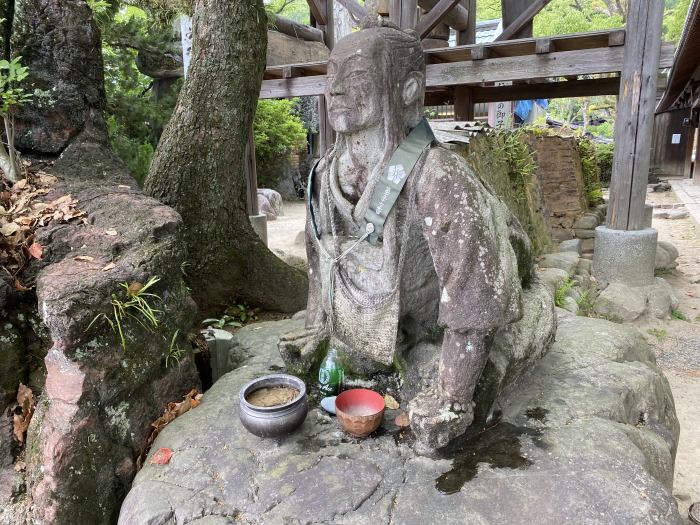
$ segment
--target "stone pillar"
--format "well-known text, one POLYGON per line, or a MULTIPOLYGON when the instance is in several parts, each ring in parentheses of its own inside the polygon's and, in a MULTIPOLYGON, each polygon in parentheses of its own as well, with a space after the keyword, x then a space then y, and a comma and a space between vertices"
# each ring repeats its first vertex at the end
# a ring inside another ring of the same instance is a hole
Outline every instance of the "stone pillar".
POLYGON ((610 229, 605 226, 597 226, 596 231, 593 265, 593 272, 599 284, 606 285, 612 283, 621 283, 631 287, 654 285, 654 272, 658 232, 651 228, 632 231, 610 229))

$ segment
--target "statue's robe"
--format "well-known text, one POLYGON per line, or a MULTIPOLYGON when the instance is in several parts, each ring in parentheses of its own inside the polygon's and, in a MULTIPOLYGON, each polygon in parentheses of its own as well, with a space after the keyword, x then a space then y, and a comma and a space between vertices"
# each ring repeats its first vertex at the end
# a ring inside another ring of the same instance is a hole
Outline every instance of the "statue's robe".
MULTIPOLYGON (((370 298, 388 293, 399 278, 400 294, 396 350, 400 354, 423 341, 432 340, 445 329, 460 332, 493 330, 520 319, 521 313, 521 287, 516 258, 509 239, 508 221, 510 214, 503 203, 486 189, 461 157, 440 146, 434 146, 427 151, 417 163, 387 220, 382 237, 375 247, 365 241, 339 262, 338 271, 360 297, 370 298)), ((363 215, 379 174, 377 170, 371 175, 364 193, 357 204, 350 202, 340 187, 334 154, 332 150, 316 167, 312 205, 321 239, 316 238, 311 218, 307 216, 306 241, 309 269, 309 297, 306 316, 306 327, 327 325, 331 302, 338 299, 329 294, 329 281, 320 243, 324 243, 326 253, 341 253, 364 233, 363 215), (334 252, 334 242, 340 248, 334 252)), ((350 336, 341 341, 355 358, 371 354, 350 336)), ((371 370, 372 366, 361 366, 365 370, 371 370)))

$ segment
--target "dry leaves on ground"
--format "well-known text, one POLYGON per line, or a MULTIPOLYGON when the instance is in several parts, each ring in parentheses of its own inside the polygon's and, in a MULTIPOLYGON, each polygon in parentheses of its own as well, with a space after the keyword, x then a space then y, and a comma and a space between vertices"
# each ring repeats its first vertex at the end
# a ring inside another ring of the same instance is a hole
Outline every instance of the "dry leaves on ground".
POLYGON ((192 389, 186 395, 182 401, 178 403, 172 402, 168 404, 163 415, 151 424, 151 430, 143 450, 137 461, 137 469, 140 469, 143 465, 147 455, 154 441, 158 435, 167 425, 178 417, 190 410, 197 407, 200 403, 202 396, 196 389, 192 389))
POLYGON ((394 397, 388 394, 387 393, 384 397, 385 404, 386 408, 393 410, 398 409, 400 405, 394 397))
POLYGON ((57 178, 42 171, 38 171, 11 185, 0 179, 0 266, 5 268, 13 278, 15 287, 19 290, 27 290, 21 280, 20 274, 29 264, 32 259, 42 259, 44 246, 34 240, 36 229, 52 223, 66 223, 73 220, 85 220, 85 213, 77 209, 77 201, 70 195, 65 195, 50 202, 42 199, 57 182, 57 178))
POLYGON ((36 400, 31 389, 20 382, 17 395, 17 405, 16 412, 21 409, 21 413, 15 413, 13 420, 13 433, 16 440, 22 445, 25 440, 25 435, 34 412, 34 408, 36 404, 36 400))

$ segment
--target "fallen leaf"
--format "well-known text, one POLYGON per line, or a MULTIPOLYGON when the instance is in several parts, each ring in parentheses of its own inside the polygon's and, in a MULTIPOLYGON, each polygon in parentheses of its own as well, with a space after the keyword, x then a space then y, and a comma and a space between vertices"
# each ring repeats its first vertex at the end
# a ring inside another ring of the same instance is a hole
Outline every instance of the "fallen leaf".
POLYGON ((117 236, 118 234, 119 233, 115 230, 106 230, 105 233, 106 235, 111 236, 117 236))
POLYGON ((27 186, 27 179, 22 179, 13 184, 12 189, 13 192, 17 192, 23 189, 27 186))
POLYGON ((102 270, 103 271, 108 271, 116 267, 116 263, 112 262, 103 267, 102 270))
POLYGON ((28 428, 33 415, 36 402, 32 390, 28 387, 20 382, 16 399, 18 407, 22 410, 20 414, 14 414, 13 421, 13 433, 15 438, 20 444, 24 443, 25 438, 25 434, 28 428))
POLYGON ((17 472, 21 472, 25 471, 26 467, 26 463, 22 461, 17 461, 14 465, 14 470, 17 472))
POLYGON ((42 259, 43 252, 43 248, 41 244, 36 242, 33 242, 28 249, 29 254, 36 259, 42 259))
POLYGON ((132 295, 136 294, 143 288, 143 284, 139 282, 132 282, 128 287, 128 292, 132 295))
POLYGON ((78 261, 87 262, 92 262, 94 259, 94 257, 88 256, 81 256, 83 255, 74 257, 74 260, 78 261))
POLYGON ((0 233, 4 236, 9 236, 20 230, 20 225, 17 224, 13 222, 11 223, 6 223, 1 226, 0 227, 0 233))
POLYGON ((173 402, 167 404, 164 414, 151 424, 151 430, 149 435, 147 436, 145 445, 140 455, 137 459, 137 469, 140 469, 143 465, 149 450, 159 433, 171 422, 184 413, 194 408, 200 404, 203 394, 199 393, 196 389, 192 389, 186 395, 183 401, 177 403, 173 402))
POLYGON ((131 189, 130 186, 126 185, 118 185, 118 188, 123 189, 131 189))
POLYGON ((157 464, 161 465, 168 464, 170 460, 173 455, 173 451, 168 448, 159 448, 154 454, 151 459, 150 464, 157 464))
POLYGON ((399 408, 399 404, 396 400, 395 398, 388 394, 387 393, 384 397, 386 408, 394 410, 399 408))
POLYGON ((405 412, 401 412, 394 420, 394 422, 397 426, 402 427, 406 427, 410 426, 410 422, 408 414, 405 412))

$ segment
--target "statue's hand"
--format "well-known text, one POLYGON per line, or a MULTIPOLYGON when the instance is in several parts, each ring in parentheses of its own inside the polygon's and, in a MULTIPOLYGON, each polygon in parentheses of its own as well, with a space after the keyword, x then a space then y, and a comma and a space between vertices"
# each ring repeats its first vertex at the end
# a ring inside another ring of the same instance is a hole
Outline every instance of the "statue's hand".
POLYGON ((300 375, 304 375, 309 372, 320 358, 318 350, 322 342, 327 338, 327 331, 321 327, 306 327, 281 335, 278 344, 278 348, 288 370, 292 373, 300 375))

